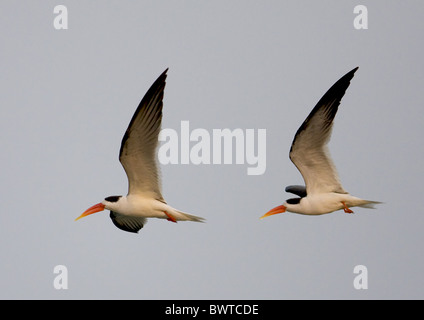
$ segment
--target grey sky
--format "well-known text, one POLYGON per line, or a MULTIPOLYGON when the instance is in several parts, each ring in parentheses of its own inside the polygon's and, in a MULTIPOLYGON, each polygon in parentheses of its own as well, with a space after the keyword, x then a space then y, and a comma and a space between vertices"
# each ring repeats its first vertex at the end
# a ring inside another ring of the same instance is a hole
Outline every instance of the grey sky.
POLYGON ((331 1, 70 1, 1 1, 0 8, 1 161, 0 298, 32 299, 245 299, 334 298, 361 299, 424 298, 424 287, 422 250, 424 211, 421 201, 424 155, 422 149, 424 126, 422 109, 424 5, 421 1, 331 1), (105 211, 73 222, 85 209, 111 195, 127 193, 127 179, 118 159, 120 141, 138 103, 151 84, 169 66, 165 92, 163 127, 179 130, 182 119, 190 121, 190 129, 266 129, 267 165, 263 176, 247 176, 246 165, 161 165, 163 194, 169 204, 181 210, 207 218, 207 224, 184 222, 176 224, 153 219, 136 235, 117 230, 105 211), (290 196, 283 191, 286 185, 303 183, 302 178, 287 156, 295 132, 322 95, 337 79, 355 67, 359 67, 337 113, 330 149, 345 189, 357 197, 386 202, 375 210, 356 208, 354 216, 339 212, 317 217, 283 214, 260 220, 260 216, 290 196), (69 30, 55 30, 53 8, 60 3, 68 7, 69 30), (369 30, 355 30, 353 8, 360 3, 368 7, 369 30), (355 290, 353 268, 360 263, 368 268, 369 290, 355 290), (55 265, 67 266, 69 290, 56 290, 53 286, 55 265))

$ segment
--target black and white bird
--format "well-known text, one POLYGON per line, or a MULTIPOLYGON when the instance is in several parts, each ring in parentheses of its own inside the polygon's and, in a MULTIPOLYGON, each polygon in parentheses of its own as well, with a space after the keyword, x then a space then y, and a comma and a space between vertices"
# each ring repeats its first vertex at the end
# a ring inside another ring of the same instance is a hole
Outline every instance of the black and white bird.
POLYGON ((291 146, 289 157, 302 175, 306 186, 288 186, 285 190, 298 196, 287 200, 284 204, 274 208, 261 217, 261 219, 269 216, 287 211, 300 214, 311 215, 320 215, 333 212, 342 209, 347 213, 354 213, 350 208, 358 206, 368 208, 372 208, 380 202, 360 199, 349 194, 342 186, 337 172, 329 153, 328 144, 332 132, 333 122, 341 100, 350 84, 358 66, 338 80, 323 96, 297 131, 291 146))
POLYGON ((128 177, 129 188, 127 196, 108 196, 102 202, 90 207, 75 220, 103 210, 110 210, 110 217, 115 226, 124 231, 136 233, 146 224, 148 218, 155 218, 166 219, 173 222, 182 221, 190 221, 203 222, 203 218, 182 212, 168 205, 161 194, 157 161, 158 136, 161 128, 162 112, 164 91, 168 69, 166 69, 153 84, 142 99, 131 120, 122 140, 119 155, 119 159, 128 177))

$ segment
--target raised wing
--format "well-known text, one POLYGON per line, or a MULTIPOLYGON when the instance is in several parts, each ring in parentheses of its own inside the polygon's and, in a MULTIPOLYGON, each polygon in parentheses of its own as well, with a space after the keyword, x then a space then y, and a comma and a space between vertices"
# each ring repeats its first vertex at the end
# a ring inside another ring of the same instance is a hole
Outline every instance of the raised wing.
POLYGON ((355 68, 340 79, 326 92, 297 131, 290 150, 290 158, 301 173, 305 182, 307 194, 330 192, 347 193, 343 188, 341 184, 334 164, 330 156, 327 144, 330 139, 333 125, 333 121, 338 109, 341 100, 350 84, 355 72, 359 68, 355 68))
POLYGON ((158 169, 156 159, 156 152, 158 144, 158 136, 160 131, 162 116, 163 100, 167 68, 152 85, 143 98, 133 116, 122 140, 119 155, 119 159, 124 168, 128 178, 129 186, 128 194, 146 194, 160 201, 164 201, 161 194, 158 169))

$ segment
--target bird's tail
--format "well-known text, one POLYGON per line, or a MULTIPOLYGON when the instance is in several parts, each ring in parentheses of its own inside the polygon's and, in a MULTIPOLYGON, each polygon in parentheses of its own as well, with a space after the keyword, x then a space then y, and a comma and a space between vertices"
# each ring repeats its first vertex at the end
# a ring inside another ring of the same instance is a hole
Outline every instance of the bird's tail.
POLYGON ((363 203, 359 204, 358 206, 360 207, 372 209, 375 209, 375 205, 377 204, 381 204, 382 202, 377 201, 363 200, 363 203))
POLYGON ((176 209, 177 215, 178 213, 177 220, 182 220, 198 222, 205 222, 205 219, 201 217, 193 215, 177 210, 176 209))

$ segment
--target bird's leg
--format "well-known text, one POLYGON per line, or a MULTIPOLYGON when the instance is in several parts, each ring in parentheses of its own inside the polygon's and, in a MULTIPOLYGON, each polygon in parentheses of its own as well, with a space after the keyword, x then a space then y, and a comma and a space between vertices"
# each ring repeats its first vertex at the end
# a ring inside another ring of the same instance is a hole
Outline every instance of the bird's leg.
POLYGON ((168 217, 167 220, 172 222, 177 223, 176 219, 171 215, 169 214, 165 211, 164 212, 167 217, 168 217))
POLYGON ((344 212, 347 213, 351 213, 349 214, 354 213, 352 210, 347 207, 346 203, 342 201, 341 203, 343 204, 344 208, 344 212))

